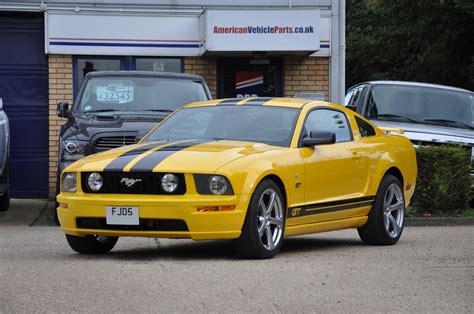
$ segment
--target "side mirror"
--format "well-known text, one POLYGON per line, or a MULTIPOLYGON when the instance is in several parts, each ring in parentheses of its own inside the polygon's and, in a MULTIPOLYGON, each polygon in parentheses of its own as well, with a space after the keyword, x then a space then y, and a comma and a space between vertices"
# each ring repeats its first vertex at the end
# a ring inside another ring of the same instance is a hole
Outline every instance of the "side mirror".
POLYGON ((149 130, 139 130, 135 138, 135 143, 137 143, 141 141, 146 135, 147 133, 148 135, 149 130))
POLYGON ((336 137, 334 132, 320 131, 311 131, 309 137, 306 137, 302 139, 302 146, 305 147, 312 147, 316 145, 321 145, 334 144, 336 141, 336 137))
POLYGON ((69 104, 66 102, 59 102, 57 105, 57 113, 58 117, 64 118, 68 118, 69 116, 69 104))
POLYGON ((0 98, 0 110, 3 110, 3 100, 4 99, 0 98))

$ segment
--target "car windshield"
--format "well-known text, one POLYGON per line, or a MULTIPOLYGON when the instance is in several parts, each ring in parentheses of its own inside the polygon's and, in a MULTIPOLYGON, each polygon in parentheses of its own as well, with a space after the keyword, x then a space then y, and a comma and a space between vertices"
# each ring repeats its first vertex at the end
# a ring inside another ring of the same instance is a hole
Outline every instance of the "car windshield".
POLYGON ((150 111, 169 113, 174 111, 189 103, 198 101, 209 100, 202 82, 187 79, 156 77, 130 76, 106 76, 104 77, 93 77, 88 80, 81 96, 78 102, 79 106, 78 110, 84 114, 92 112, 110 112, 115 111, 119 112, 150 111))
POLYGON ((278 146, 289 147, 297 119, 300 109, 268 106, 218 106, 193 107, 182 109, 163 122, 162 124, 146 137, 145 141, 152 141, 169 139, 174 140, 200 139, 219 140, 237 140, 263 143, 278 146))
POLYGON ((445 89, 428 87, 412 86, 384 85, 375 85, 370 93, 368 107, 368 118, 374 119, 416 123, 438 124, 452 127, 465 128, 470 128, 474 127, 473 119, 474 111, 474 93, 445 89))

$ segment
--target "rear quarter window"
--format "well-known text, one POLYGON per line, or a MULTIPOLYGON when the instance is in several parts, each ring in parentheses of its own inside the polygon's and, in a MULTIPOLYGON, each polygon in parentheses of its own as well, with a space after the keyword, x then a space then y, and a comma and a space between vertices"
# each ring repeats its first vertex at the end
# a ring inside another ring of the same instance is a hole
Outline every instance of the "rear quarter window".
POLYGON ((355 115, 355 119, 358 127, 359 133, 360 133, 362 137, 368 137, 376 135, 376 133, 374 127, 362 119, 356 116, 355 115))

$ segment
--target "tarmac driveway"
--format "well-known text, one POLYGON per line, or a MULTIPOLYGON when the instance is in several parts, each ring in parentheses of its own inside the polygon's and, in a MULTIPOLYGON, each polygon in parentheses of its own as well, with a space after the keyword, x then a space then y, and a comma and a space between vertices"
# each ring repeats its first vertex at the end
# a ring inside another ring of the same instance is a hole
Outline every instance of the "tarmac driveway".
POLYGON ((185 240, 160 240, 136 238, 123 238, 108 256, 85 256, 74 253, 68 246, 59 227, 0 226, 0 312, 46 311, 127 312, 133 311, 174 312, 268 312, 440 312, 474 312, 474 227, 407 227, 398 245, 390 247, 372 247, 361 244, 355 229, 287 239, 280 255, 271 260, 256 261, 235 259, 228 241, 196 242, 185 240))

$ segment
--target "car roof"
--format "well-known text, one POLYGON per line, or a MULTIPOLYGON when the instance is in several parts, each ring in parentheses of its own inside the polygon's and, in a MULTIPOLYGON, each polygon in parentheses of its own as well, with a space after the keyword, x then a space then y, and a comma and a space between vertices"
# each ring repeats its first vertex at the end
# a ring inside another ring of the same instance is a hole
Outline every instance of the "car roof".
POLYGON ((87 73, 88 78, 89 77, 114 76, 146 76, 159 77, 182 78, 194 80, 205 80, 201 76, 197 75, 182 73, 167 72, 151 71, 94 71, 87 73))
POLYGON ((350 89, 354 88, 358 86, 366 84, 377 85, 389 85, 410 86, 425 87, 441 89, 457 91, 464 92, 472 93, 472 91, 460 88, 449 86, 437 84, 427 83, 418 82, 402 81, 378 80, 380 81, 369 81, 361 83, 358 84, 351 87, 350 89))
POLYGON ((281 107, 294 108, 302 108, 307 105, 330 105, 330 103, 325 102, 321 101, 317 101, 306 99, 277 97, 273 98, 267 97, 254 97, 250 98, 234 98, 220 99, 208 101, 197 102, 189 104, 185 106, 186 108, 193 107, 209 106, 222 105, 254 105, 258 106, 262 105, 267 106, 281 107))

